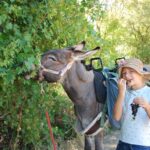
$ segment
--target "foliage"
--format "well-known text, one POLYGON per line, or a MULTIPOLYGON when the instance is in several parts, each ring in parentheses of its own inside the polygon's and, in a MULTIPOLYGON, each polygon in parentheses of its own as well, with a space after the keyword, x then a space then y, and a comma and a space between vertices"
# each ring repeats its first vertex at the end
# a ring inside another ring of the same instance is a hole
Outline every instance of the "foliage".
MULTIPOLYGON (((150 58, 148 57, 150 53, 149 46, 150 48, 150 25, 149 21, 150 9, 150 4, 149 0, 130 0, 128 1, 121 0, 117 1, 112 1, 109 5, 105 0, 104 2, 107 6, 106 8, 107 12, 104 18, 97 18, 96 27, 97 27, 97 31, 101 33, 101 38, 106 40, 103 43, 103 47, 105 55, 103 56, 105 61, 109 60, 113 60, 118 57, 122 57, 124 56, 127 58, 133 56, 131 57, 136 57, 140 58, 143 62, 149 64, 150 62, 150 58)), ((106 63, 110 65, 113 63, 111 62, 106 63)))
POLYGON ((150 46, 150 23, 149 19, 150 13, 150 1, 146 0, 141 1, 139 0, 138 2, 134 0, 133 1, 126 5, 125 6, 128 10, 128 16, 129 18, 126 24, 126 27, 128 27, 128 35, 133 35, 128 37, 130 37, 127 41, 128 44, 132 46, 133 51, 133 55, 137 56, 135 57, 139 57, 146 63, 150 63, 150 58, 148 57, 150 54, 149 48, 150 46), (135 19, 132 19, 133 18, 135 19))
POLYGON ((62 89, 55 85, 50 85, 49 88, 45 82, 44 85, 44 95, 41 87, 41 83, 33 80, 27 80, 24 78, 30 71, 33 78, 35 76, 37 71, 41 54, 47 49, 52 48, 61 48, 78 43, 83 40, 90 41, 89 46, 95 45, 99 42, 97 34, 93 29, 93 25, 89 23, 85 15, 87 10, 93 8, 93 2, 83 2, 79 4, 76 0, 69 1, 69 0, 60 1, 56 0, 51 1, 45 0, 26 0, 22 1, 18 0, 1 0, 0 3, 0 82, 0 138, 2 139, 0 146, 4 149, 51 149, 51 142, 49 137, 49 133, 45 116, 45 112, 48 111, 50 115, 54 133, 57 140, 67 139, 76 136, 72 127, 74 120, 72 116, 72 104, 66 99, 66 95, 62 94, 62 89))

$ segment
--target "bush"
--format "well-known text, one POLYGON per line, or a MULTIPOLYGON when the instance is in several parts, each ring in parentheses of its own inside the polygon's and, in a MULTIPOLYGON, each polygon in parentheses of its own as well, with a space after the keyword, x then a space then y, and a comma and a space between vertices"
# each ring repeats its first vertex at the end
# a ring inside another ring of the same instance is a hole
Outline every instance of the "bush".
POLYGON ((0 147, 4 149, 51 149, 51 142, 49 136, 49 132, 45 116, 45 112, 48 111, 50 115, 54 133, 57 140, 64 140, 75 136, 75 133, 72 127, 74 120, 72 109, 72 105, 70 101, 68 101, 61 88, 54 85, 47 86, 47 84, 43 82, 45 94, 42 93, 41 85, 38 81, 30 80, 26 80, 24 77, 30 72, 33 78, 37 72, 41 54, 50 47, 53 48, 57 47, 58 48, 64 47, 80 42, 78 41, 86 40, 95 42, 98 38, 98 37, 91 24, 88 23, 85 14, 86 10, 92 8, 93 2, 83 2, 80 4, 75 1, 77 0, 69 1, 67 0, 63 1, 53 0, 55 1, 37 0, 26 0, 22 1, 18 0, 1 0, 0 3, 0 74, 0 147))

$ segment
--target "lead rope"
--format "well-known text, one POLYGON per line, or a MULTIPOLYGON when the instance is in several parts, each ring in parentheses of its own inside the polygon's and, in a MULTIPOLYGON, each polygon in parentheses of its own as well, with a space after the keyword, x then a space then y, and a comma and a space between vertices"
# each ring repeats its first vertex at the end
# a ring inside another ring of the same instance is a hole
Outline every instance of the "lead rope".
POLYGON ((53 150, 57 150, 57 143, 56 143, 53 135, 52 128, 50 121, 50 118, 48 112, 46 111, 45 115, 46 113, 46 117, 48 125, 50 136, 53 146, 53 150))

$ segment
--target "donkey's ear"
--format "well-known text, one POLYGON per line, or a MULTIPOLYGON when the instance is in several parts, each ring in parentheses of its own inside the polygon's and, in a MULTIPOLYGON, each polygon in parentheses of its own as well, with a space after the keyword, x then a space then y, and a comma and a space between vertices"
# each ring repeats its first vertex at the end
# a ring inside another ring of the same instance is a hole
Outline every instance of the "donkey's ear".
POLYGON ((71 49, 74 51, 82 51, 82 50, 85 46, 86 42, 84 41, 83 41, 77 45, 74 45, 71 49))
POLYGON ((81 51, 74 51, 74 56, 75 60, 82 60, 96 53, 100 48, 101 47, 96 47, 96 48, 90 51, 85 51, 87 52, 81 51))

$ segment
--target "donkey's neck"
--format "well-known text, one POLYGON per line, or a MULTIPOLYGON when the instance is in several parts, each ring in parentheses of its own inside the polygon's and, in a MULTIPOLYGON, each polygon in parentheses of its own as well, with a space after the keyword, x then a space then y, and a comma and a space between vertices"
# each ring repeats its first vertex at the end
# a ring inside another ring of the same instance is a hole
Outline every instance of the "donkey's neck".
POLYGON ((64 80, 62 84, 66 92, 72 101, 76 104, 83 103, 86 98, 87 98, 87 93, 89 96, 90 92, 92 95, 93 91, 93 82, 94 76, 93 71, 87 71, 82 63, 78 62, 75 62, 70 70, 68 70, 64 78, 64 80))

